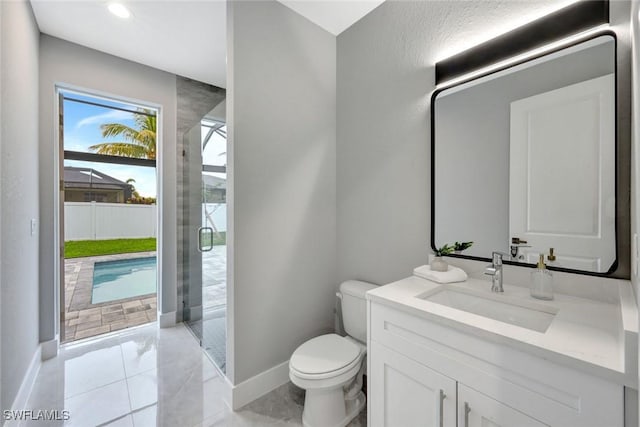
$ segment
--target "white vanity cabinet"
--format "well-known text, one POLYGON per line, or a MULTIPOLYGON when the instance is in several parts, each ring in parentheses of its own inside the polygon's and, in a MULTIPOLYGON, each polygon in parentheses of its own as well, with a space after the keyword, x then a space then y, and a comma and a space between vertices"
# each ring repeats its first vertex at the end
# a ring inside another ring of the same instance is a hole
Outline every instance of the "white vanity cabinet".
POLYGON ((456 381, 408 358, 376 342, 372 342, 371 347, 369 401, 372 419, 371 426, 401 426, 426 425, 442 427, 456 427, 456 381))
POLYGON ((399 305, 381 303, 370 298, 368 302, 368 354, 369 426, 374 427, 411 427, 415 426, 452 427, 529 427, 547 426, 570 427, 624 427, 623 385, 571 368, 569 364, 559 364, 545 359, 544 354, 537 354, 535 349, 520 349, 491 340, 472 328, 454 328, 399 305))
POLYGON ((542 427, 548 425, 491 398, 462 384, 458 384, 458 418, 461 426, 470 427, 491 427, 495 426, 506 427, 510 426, 519 427, 542 427))

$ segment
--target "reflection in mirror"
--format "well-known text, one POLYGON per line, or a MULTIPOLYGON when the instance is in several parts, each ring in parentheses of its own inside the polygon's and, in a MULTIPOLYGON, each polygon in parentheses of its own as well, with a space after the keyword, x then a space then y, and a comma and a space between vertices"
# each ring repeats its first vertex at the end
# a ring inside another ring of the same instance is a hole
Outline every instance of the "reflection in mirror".
POLYGON ((433 101, 433 245, 437 247, 458 241, 474 241, 473 245, 461 254, 489 259, 493 250, 511 254, 511 261, 533 264, 542 252, 549 266, 604 274, 616 268, 616 215, 615 184, 616 116, 615 99, 616 45, 614 37, 607 34, 490 75, 436 92, 433 101))

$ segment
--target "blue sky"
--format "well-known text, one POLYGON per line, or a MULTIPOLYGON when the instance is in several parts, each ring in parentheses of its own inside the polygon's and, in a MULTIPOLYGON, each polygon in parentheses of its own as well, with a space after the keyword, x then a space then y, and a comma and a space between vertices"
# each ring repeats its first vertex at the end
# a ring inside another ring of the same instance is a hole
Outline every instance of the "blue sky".
MULTIPOLYGON (((64 104, 64 149, 73 151, 92 152, 88 147, 98 143, 113 141, 120 142, 123 138, 103 138, 100 129, 100 125, 106 123, 120 123, 134 127, 133 113, 80 103, 65 99, 64 104)), ((156 197, 156 168, 112 164, 65 160, 65 166, 89 167, 123 181, 131 178, 135 180, 134 186, 141 196, 150 197, 156 197)), ((100 99, 96 99, 74 93, 64 93, 65 97, 84 100, 117 107, 135 110, 136 106, 100 99)))

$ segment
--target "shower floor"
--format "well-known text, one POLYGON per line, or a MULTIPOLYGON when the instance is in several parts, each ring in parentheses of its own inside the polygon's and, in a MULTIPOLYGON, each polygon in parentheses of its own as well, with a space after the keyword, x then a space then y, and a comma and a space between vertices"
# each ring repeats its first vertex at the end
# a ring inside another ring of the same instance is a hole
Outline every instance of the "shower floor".
POLYGON ((201 339, 201 346, 213 360, 222 372, 226 372, 226 307, 219 307, 221 308, 212 309, 205 311, 202 320, 187 323, 194 334, 201 339))

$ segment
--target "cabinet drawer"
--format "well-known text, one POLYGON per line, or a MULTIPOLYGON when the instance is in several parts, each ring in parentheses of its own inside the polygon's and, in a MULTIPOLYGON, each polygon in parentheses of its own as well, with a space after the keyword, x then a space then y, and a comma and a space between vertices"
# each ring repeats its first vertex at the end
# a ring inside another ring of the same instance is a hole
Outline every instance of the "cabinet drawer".
POLYGON ((485 338, 453 328, 382 305, 369 302, 370 340, 380 343, 418 362, 475 390, 518 411, 529 414, 536 414, 536 419, 548 425, 588 427, 623 426, 623 387, 577 370, 556 364, 506 345, 490 341, 490 337, 485 338))

